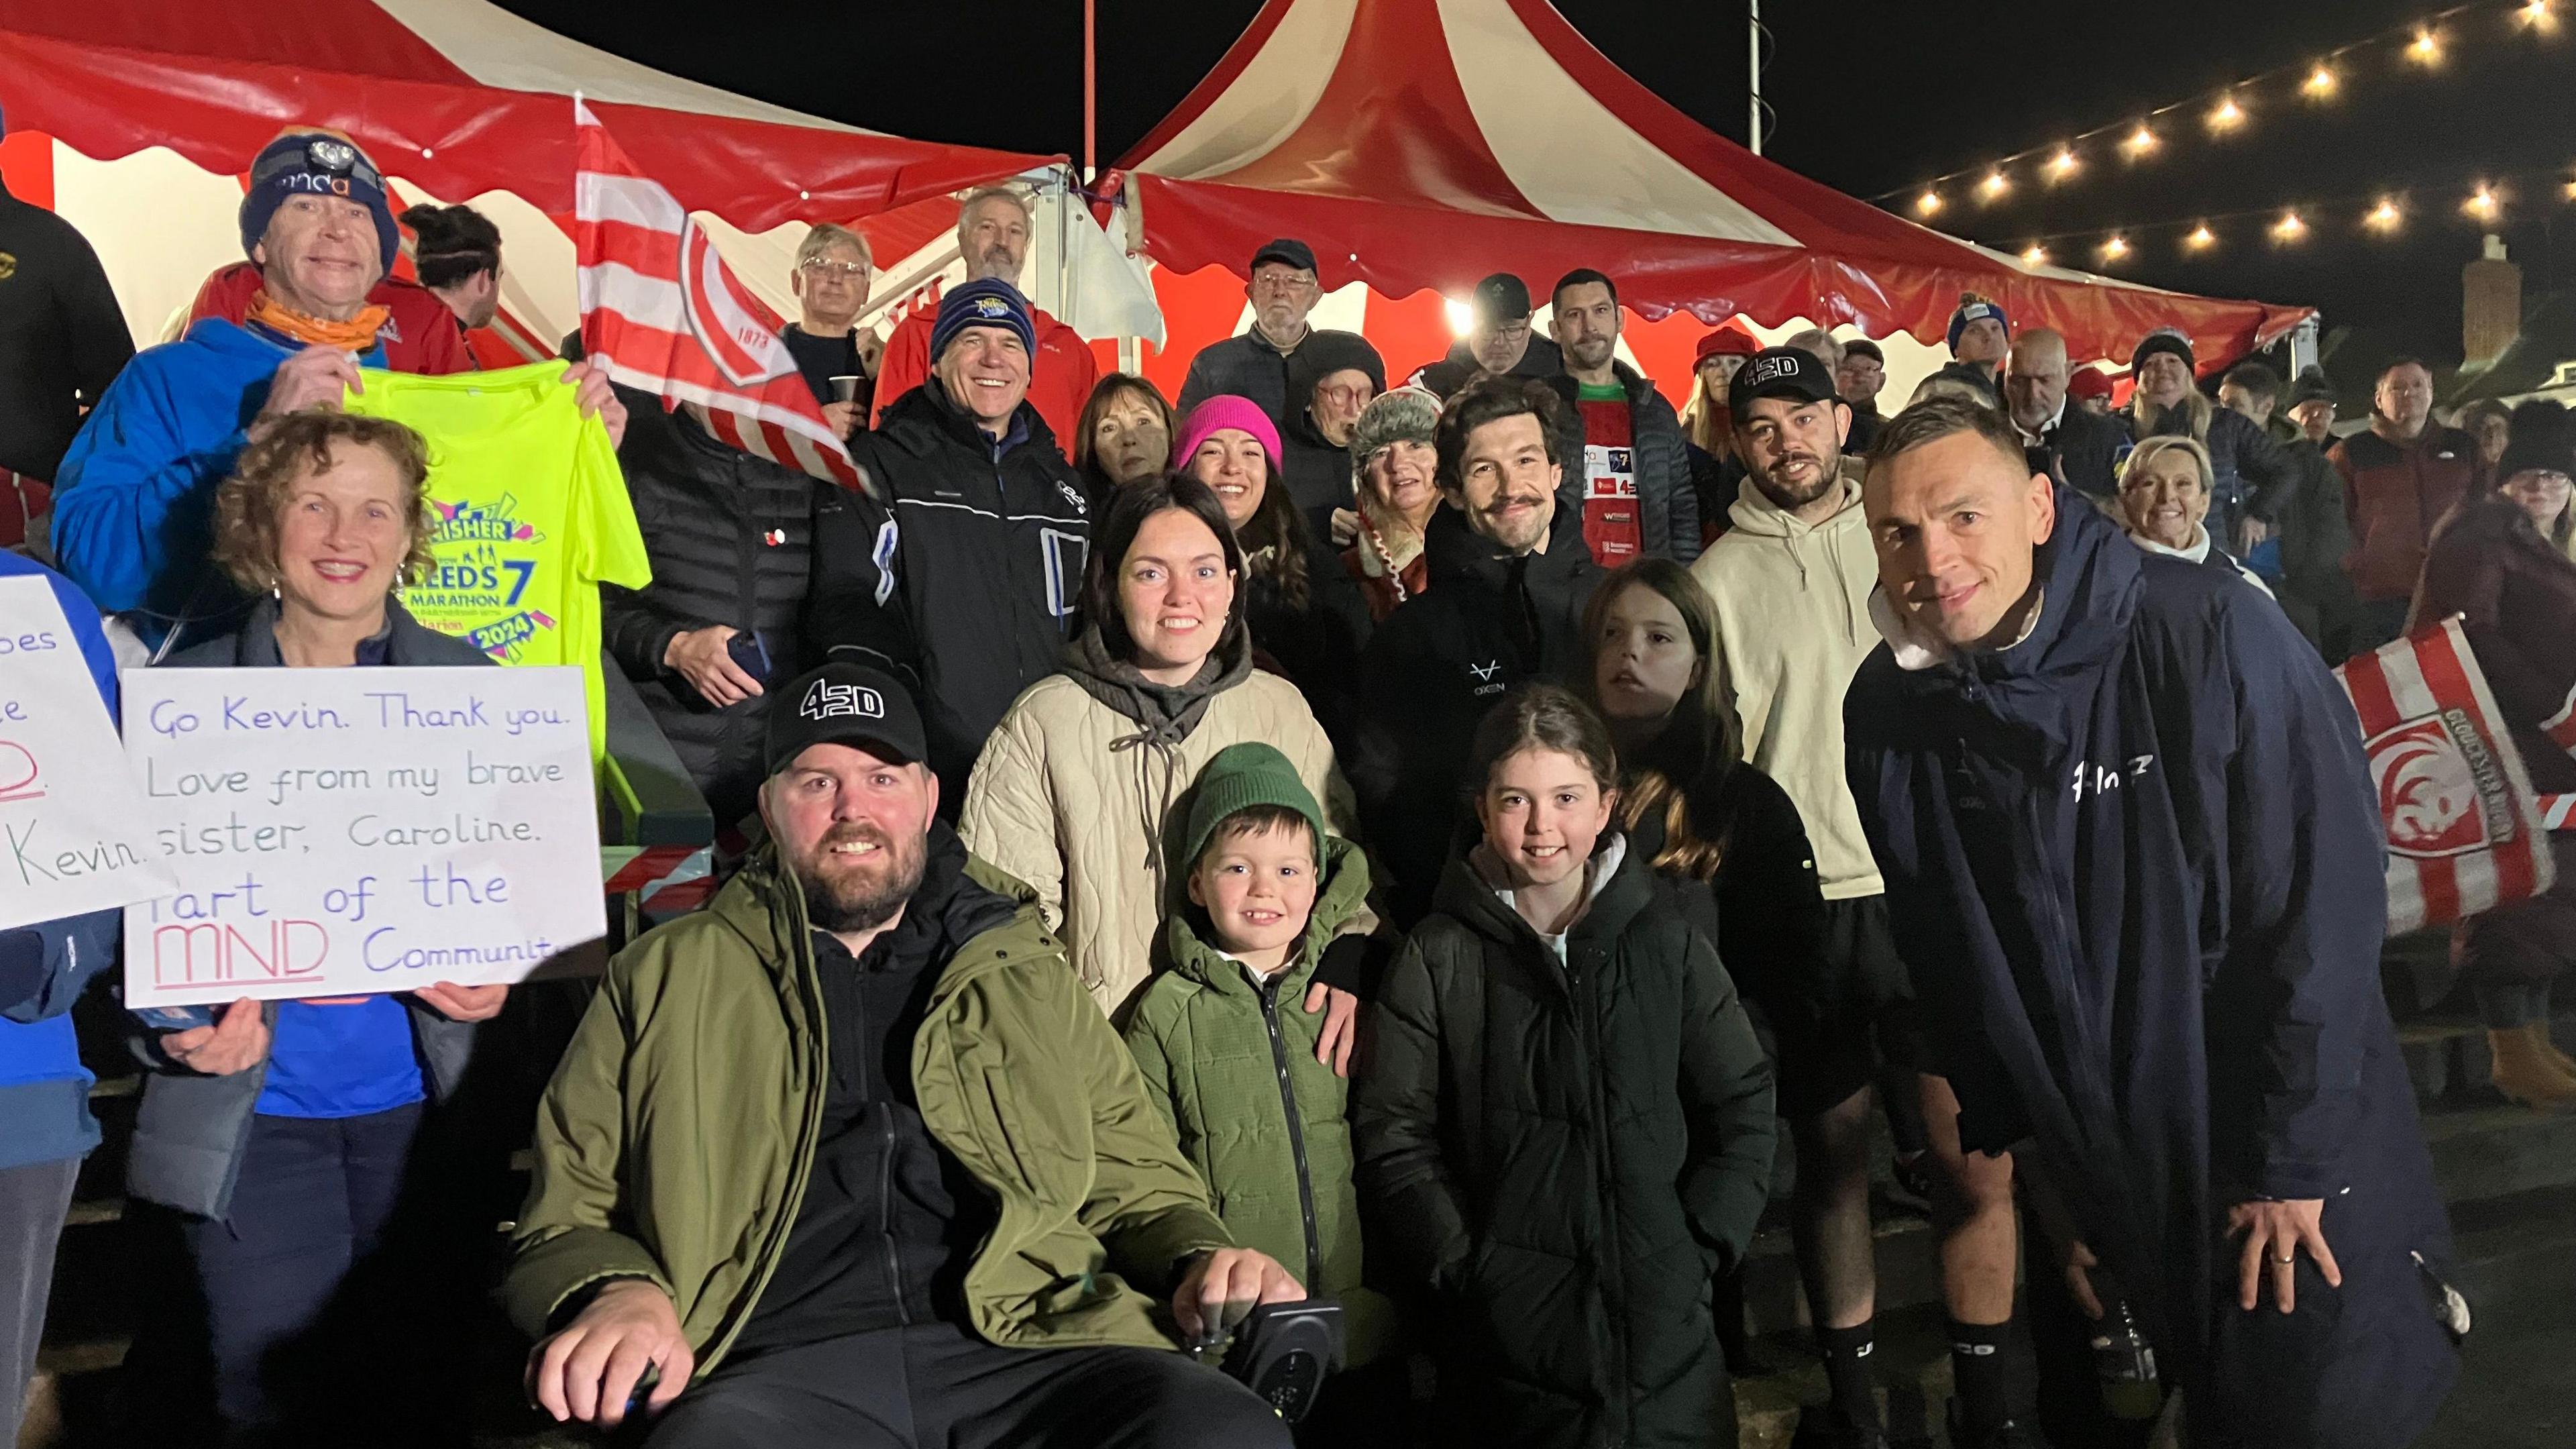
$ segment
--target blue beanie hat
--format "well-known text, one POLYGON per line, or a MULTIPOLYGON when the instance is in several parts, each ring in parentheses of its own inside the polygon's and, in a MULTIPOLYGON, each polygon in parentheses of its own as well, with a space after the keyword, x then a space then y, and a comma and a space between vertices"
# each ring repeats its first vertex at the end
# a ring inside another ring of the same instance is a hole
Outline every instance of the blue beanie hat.
POLYGON ((1033 362, 1036 348, 1030 305, 1014 285, 1000 278, 985 278, 963 284, 944 293, 932 330, 930 355, 934 366, 957 335, 970 327, 1002 327, 1014 333, 1033 362))
POLYGON ((2009 336, 2011 328, 2007 315, 1999 304, 1989 299, 1971 295, 1964 297, 1948 323, 1947 344, 1954 352, 1967 326, 1977 321, 1991 319, 1998 323, 2009 336))
POLYGON ((365 204, 374 218, 380 244, 380 267, 389 274, 400 247, 400 233, 390 206, 383 177, 369 157, 350 139, 328 131, 309 130, 284 133, 267 144, 256 157, 238 213, 244 254, 250 255, 261 241, 276 211, 288 196, 300 193, 334 196, 365 204))

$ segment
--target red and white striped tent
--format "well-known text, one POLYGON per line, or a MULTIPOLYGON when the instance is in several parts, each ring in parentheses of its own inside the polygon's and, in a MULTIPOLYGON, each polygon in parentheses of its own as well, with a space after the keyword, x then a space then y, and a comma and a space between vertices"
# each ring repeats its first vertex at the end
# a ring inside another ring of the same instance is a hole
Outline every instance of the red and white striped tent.
MULTIPOLYGON (((213 266, 240 258, 230 219, 243 173, 264 142, 289 124, 319 124, 348 132, 370 151, 402 200, 471 201, 503 227, 506 304, 548 346, 572 325, 573 100, 580 93, 640 166, 691 210, 729 224, 720 241, 822 219, 849 224, 1050 164, 1051 158, 916 141, 809 116, 662 73, 552 33, 481 0, 294 0, 294 4, 195 0, 10 0, 0 8, 0 108, 10 129, 0 157, 13 192, 68 215, 97 245, 140 341, 152 342, 213 266)), ((876 239, 880 256, 910 253, 926 234, 915 219, 876 239)), ((778 301, 786 276, 746 275, 778 301)))
MULTIPOLYGON (((1904 333, 1937 348, 1962 291, 1998 298, 2018 325, 2059 329, 2077 357, 2126 357, 2138 338, 2161 325, 2185 328, 2203 359, 2234 358, 2291 330, 2308 310, 2187 295, 2036 265, 1932 231, 1804 178, 1704 129, 1616 68, 1543 0, 1268 0, 1247 31, 1176 111, 1124 158, 1145 252, 1172 275, 1220 266, 1238 278, 1261 243, 1288 234, 1314 242, 1325 287, 1364 283, 1377 303, 1428 291, 1463 297, 1482 274, 1510 269, 1540 293, 1564 271, 1592 265, 1614 274, 1628 308, 1649 321, 1687 312, 1686 334, 1739 314, 1769 333, 1795 322, 1885 338, 1904 333)), ((1176 372, 1205 330, 1160 278, 1176 372)), ((1691 343, 1629 336, 1641 359, 1676 358, 1686 374, 1691 343)))

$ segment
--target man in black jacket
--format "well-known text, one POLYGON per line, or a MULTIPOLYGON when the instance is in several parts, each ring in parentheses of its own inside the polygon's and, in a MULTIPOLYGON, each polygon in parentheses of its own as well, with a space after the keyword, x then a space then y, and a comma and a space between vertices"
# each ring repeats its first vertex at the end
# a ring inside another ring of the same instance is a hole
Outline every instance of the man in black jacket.
POLYGON ((1546 380, 1566 406, 1572 429, 1567 455, 1578 461, 1577 492, 1583 512, 1583 537, 1595 560, 1608 569, 1644 554, 1688 563, 1699 554, 1699 520, 1684 436, 1676 413, 1650 380, 1614 357, 1623 318, 1614 281, 1589 268, 1570 272, 1558 282, 1551 298, 1553 326, 1566 371, 1546 380))
POLYGON ((1209 397, 1229 394, 1250 398, 1283 429, 1291 421, 1291 362, 1315 333, 1306 320, 1322 297, 1315 257, 1305 241, 1280 237, 1263 246, 1252 258, 1245 293, 1255 312, 1251 324, 1244 333, 1208 345, 1193 358, 1174 409, 1183 416, 1209 397))
POLYGON ((1022 689, 1053 672, 1074 626, 1090 528, 1084 492, 1036 409, 1026 401, 1035 333, 1027 303, 1010 283, 991 277, 954 288, 944 296, 931 337, 934 376, 886 408, 876 429, 853 440, 852 453, 868 484, 865 495, 830 490, 816 509, 813 538, 817 568, 805 628, 811 650, 891 670, 916 683, 929 734, 929 762, 941 779, 943 810, 954 814, 983 743, 1022 689))
MULTIPOLYGON (((2125 1312, 2187 1403, 2191 1444, 2283 1449, 2398 1449, 2424 1430, 2459 1368, 2442 1289, 2451 1240, 2378 974, 2386 892, 2378 796, 2351 703, 2276 607, 2222 572, 2142 553, 2100 512, 2026 467, 2019 440, 1986 412, 1937 398, 1897 416, 1874 454, 1863 492, 1882 579, 1871 613, 1886 643, 1861 666, 1845 701, 1849 778, 1960 1113, 1964 1148, 2014 1152, 2063 1256, 2027 1275, 2034 1292, 2068 1291, 2090 1318, 2125 1312)), ((2059 1443, 2117 1442, 2093 1429, 2060 1429, 2059 1443)), ((2072 1402, 2101 1404, 2088 1382, 2072 1402)))
MULTIPOLYGON (((93 406, 135 352, 126 322, 94 251, 78 231, 56 214, 16 198, 0 184, 0 487, 14 475, 32 483, 49 484, 81 421, 83 406, 93 406)), ((19 525, 44 509, 42 496, 29 496, 0 510, 18 515, 19 525)))
POLYGON ((1480 372, 1544 379, 1562 371, 1562 354, 1556 342, 1532 332, 1529 288, 1518 275, 1497 272, 1479 281, 1471 300, 1472 324, 1467 338, 1453 346, 1442 359, 1418 369, 1408 381, 1446 400, 1480 372))
POLYGON ((1381 624, 1360 660, 1357 742, 1347 769, 1372 843, 1393 875, 1394 919, 1407 929, 1427 909, 1462 813, 1461 770, 1476 723, 1511 686, 1533 678, 1574 685, 1586 666, 1581 617, 1601 574, 1582 541, 1580 512, 1558 497, 1561 473, 1552 448, 1565 427, 1556 394, 1538 380, 1497 377, 1475 380, 1448 402, 1437 433, 1437 478, 1443 501, 1424 532, 1429 585, 1381 624))
POLYGON ((2007 408, 2026 448, 2045 455, 2061 480, 2088 496, 2108 502, 2117 496, 2116 464, 2130 441, 2119 422, 2070 402, 2067 396, 2070 366, 2064 337, 2052 329, 2034 327, 2014 339, 2003 379, 2007 408))
POLYGON ((720 830, 750 817, 765 770, 762 753, 770 686, 794 677, 804 667, 800 625, 810 581, 812 517, 830 485, 717 440, 686 411, 665 412, 654 397, 620 389, 631 423, 618 455, 652 567, 652 582, 640 591, 603 585, 604 647, 627 675, 708 803, 720 830))

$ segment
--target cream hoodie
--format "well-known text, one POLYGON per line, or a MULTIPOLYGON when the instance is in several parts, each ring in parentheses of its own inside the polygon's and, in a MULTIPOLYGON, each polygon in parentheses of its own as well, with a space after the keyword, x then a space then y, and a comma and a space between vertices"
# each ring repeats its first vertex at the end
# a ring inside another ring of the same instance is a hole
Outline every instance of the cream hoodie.
POLYGON ((1814 528, 1773 506, 1748 477, 1730 511, 1732 527, 1693 563, 1690 571, 1716 601, 1720 621, 1715 661, 1722 694, 1735 710, 1747 759, 1779 783, 1795 802, 1810 834, 1824 898, 1838 900, 1881 894, 1884 888, 1847 784, 1842 710, 1846 689, 1861 663, 1880 641, 1867 609, 1877 585, 1877 565, 1861 504, 1860 462, 1846 456, 1840 473, 1846 506, 1814 528))

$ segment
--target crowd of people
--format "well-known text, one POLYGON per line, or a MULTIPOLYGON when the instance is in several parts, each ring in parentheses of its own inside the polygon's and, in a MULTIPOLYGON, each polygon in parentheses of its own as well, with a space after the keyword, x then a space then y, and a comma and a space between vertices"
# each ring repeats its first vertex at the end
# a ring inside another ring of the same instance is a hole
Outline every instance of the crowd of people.
MULTIPOLYGON (((2576 435, 2544 404, 2462 431, 2434 422, 2428 367, 2384 368, 2365 429, 2337 430, 2331 388, 2240 363, 2209 397, 2180 331, 2137 343, 2126 410, 2056 334, 1964 297, 1943 369, 1894 410, 1876 345, 1810 331, 1770 347, 1732 321, 1700 343, 1683 409, 1622 359, 1615 258, 1556 280, 1544 330, 1521 277, 1487 276, 1460 345, 1409 373, 1309 318, 1323 291, 1309 243, 1278 239, 1249 259, 1250 327, 1200 353, 1173 401, 1025 301, 1028 203, 1000 187, 968 196, 957 229, 968 278, 879 344, 860 326, 874 266, 864 237, 818 225, 796 253, 788 348, 864 478, 848 491, 739 451, 586 361, 553 367, 616 450, 651 579, 601 585, 605 655, 635 685, 723 828, 724 881, 704 907, 633 941, 548 1039, 536 984, 232 1006, 130 1026, 148 1071, 127 1191, 166 1213, 189 1305, 129 1367, 207 1443, 449 1442, 463 1398, 440 1374, 350 1369, 395 1314, 431 1344, 472 1339, 489 1288, 525 1339, 529 1402, 663 1449, 752 1446, 1734 1445, 1741 1273, 1787 1131, 1796 1159, 1787 1220, 1828 1389, 1806 1432, 1834 1447, 1887 1444, 1874 1373, 1873 1108, 1935 1221, 1961 1446, 2114 1443, 2088 1340, 2132 1331, 2161 1370, 2167 1443, 2393 1449, 2420 1433, 2457 1372, 2449 1237, 2378 976, 2384 886, 2376 794, 2331 663, 2457 613, 2544 789, 2576 769, 2553 739, 2576 681, 2576 435), (1315 1301, 1339 1310, 1333 1370, 1292 1432, 1260 1393, 1264 1327, 1315 1301), (2017 1302, 2043 1343, 2036 1399, 2004 1369, 2017 1302), (525 1201, 501 1163, 534 1135, 525 1201)), ((297 130, 261 152, 240 209, 245 262, 210 279, 184 338, 117 358, 76 235, 24 249, 8 308, 42 294, 61 320, 19 328, 0 465, 51 487, 51 578, 114 710, 113 650, 131 667, 484 665, 489 651, 422 625, 403 602, 431 566, 433 466, 418 433, 357 403, 373 375, 463 369, 504 265, 497 231, 460 207, 416 213, 421 284, 387 278, 401 237, 373 163, 343 136, 297 130)), ((0 1387, 15 1416, 76 1164, 98 1137, 66 1008, 115 954, 113 911, 0 933, 0 1305, 0 1387)), ((2460 957, 2497 1044, 2497 1086, 2524 1102, 2576 1101, 2576 1068, 2548 1042, 2548 984, 2576 941, 2575 885, 2468 923, 2460 957)))

